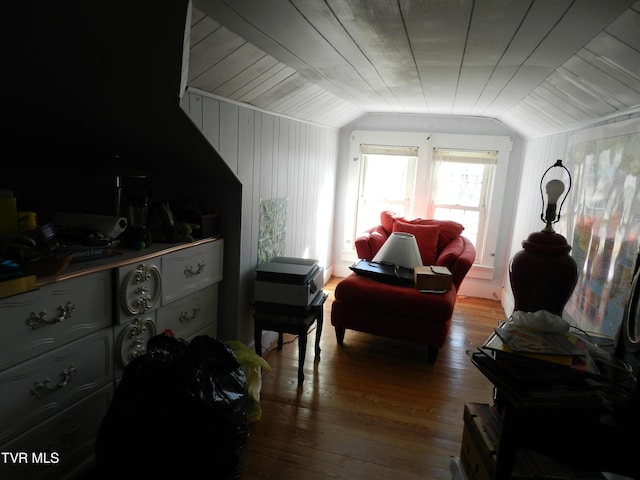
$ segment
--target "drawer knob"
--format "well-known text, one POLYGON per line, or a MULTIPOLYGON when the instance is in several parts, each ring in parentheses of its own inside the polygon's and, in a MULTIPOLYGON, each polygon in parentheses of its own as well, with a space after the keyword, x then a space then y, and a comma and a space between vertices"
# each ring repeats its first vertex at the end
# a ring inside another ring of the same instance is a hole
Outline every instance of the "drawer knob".
POLYGON ((154 265, 149 265, 139 264, 136 269, 129 272, 123 279, 121 297, 123 306, 126 312, 134 315, 143 314, 152 309, 157 303, 160 298, 161 292, 161 275, 159 269, 154 265))
POLYGON ((203 273, 206 266, 206 262, 202 261, 197 264, 198 267, 196 271, 191 265, 186 266, 184 272, 185 277, 188 278, 203 273))
POLYGON ((156 335, 156 328, 154 322, 148 318, 145 319, 135 319, 126 329, 122 331, 118 339, 116 346, 119 355, 116 355, 118 363, 122 368, 126 367, 129 362, 138 357, 146 353, 146 345, 149 339, 156 335))
POLYGON ((51 380, 47 378, 43 380, 35 382, 30 392, 38 398, 41 398, 50 393, 61 389, 71 382, 77 373, 77 368, 75 365, 71 364, 59 374, 61 378, 55 385, 51 385, 51 380))
POLYGON ((27 323, 33 330, 48 324, 53 324, 61 322, 71 317, 76 307, 75 304, 69 301, 63 306, 57 306, 57 315, 50 319, 45 318, 48 312, 41 311, 40 313, 32 312, 27 320, 27 323))

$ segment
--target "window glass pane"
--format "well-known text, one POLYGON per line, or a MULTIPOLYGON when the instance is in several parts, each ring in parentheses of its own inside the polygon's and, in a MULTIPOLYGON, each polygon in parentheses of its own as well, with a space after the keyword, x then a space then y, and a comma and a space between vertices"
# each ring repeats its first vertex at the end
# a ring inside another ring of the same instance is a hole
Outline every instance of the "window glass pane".
POLYGON ((485 165, 481 164, 446 162, 440 162, 439 167, 434 203, 438 204, 471 206, 480 208, 482 196, 485 165))
POLYGON ((462 224, 465 228, 462 234, 475 245, 477 245, 477 239, 480 216, 480 212, 476 210, 469 210, 452 208, 436 207, 434 211, 434 218, 442 220, 451 220, 462 224))
POLYGON ((363 184, 362 195, 367 199, 375 198, 396 201, 405 201, 407 194, 407 174, 409 157, 390 155, 365 155, 365 176, 363 184))
POLYGON ((363 174, 356 223, 356 235, 373 226, 379 224, 381 211, 390 210, 399 215, 408 214, 411 194, 410 190, 413 184, 416 157, 400 155, 393 155, 365 154, 363 158, 363 174))
POLYGON ((363 201, 360 205, 357 217, 356 234, 359 235, 367 229, 379 224, 380 224, 380 216, 381 212, 388 210, 392 211, 399 215, 406 215, 404 203, 377 202, 375 201, 363 201))

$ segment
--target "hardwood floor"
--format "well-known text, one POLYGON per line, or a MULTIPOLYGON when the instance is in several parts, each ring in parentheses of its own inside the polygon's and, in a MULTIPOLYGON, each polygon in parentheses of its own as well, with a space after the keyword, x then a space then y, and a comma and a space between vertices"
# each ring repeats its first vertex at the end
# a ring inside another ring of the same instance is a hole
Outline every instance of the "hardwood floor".
POLYGON ((323 289, 330 295, 324 306, 324 325, 321 342, 322 353, 319 361, 314 361, 312 344, 316 333, 309 334, 304 383, 299 389, 297 383, 298 352, 296 337, 286 335, 282 352, 273 344, 263 356, 272 369, 262 372, 261 402, 262 414, 260 421, 252 423, 244 460, 242 480, 308 480, 325 479, 374 480, 451 479, 450 458, 460 456, 464 402, 491 402, 492 385, 471 363, 466 351, 481 345, 505 314, 498 301, 459 297, 457 301, 448 341, 440 351, 435 365, 427 363, 426 348, 348 330, 342 348, 337 344, 330 318, 333 290, 340 279, 332 279, 323 289))

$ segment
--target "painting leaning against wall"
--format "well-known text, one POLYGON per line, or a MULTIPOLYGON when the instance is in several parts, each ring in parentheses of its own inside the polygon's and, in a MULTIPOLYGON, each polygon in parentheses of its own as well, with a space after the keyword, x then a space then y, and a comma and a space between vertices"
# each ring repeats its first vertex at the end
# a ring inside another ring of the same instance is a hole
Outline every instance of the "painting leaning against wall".
POLYGON ((614 337, 621 323, 625 306, 629 297, 631 282, 640 244, 640 132, 640 117, 622 122, 588 129, 573 136, 570 140, 566 164, 572 173, 574 186, 571 193, 571 205, 568 226, 573 231, 571 253, 578 266, 578 283, 566 307, 566 312, 580 328, 614 337))
POLYGON ((258 266, 277 256, 283 256, 285 251, 286 241, 287 197, 270 199, 261 201, 260 206, 259 226, 258 249, 258 266))

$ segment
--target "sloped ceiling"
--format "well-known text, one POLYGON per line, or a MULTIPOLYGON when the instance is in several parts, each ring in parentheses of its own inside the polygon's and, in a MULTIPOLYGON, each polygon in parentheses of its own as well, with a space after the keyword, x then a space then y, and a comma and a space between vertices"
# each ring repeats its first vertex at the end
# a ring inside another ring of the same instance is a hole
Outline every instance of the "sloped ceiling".
POLYGON ((445 114, 496 118, 528 138, 582 126, 621 112, 633 112, 640 107, 640 0, 204 0, 194 0, 190 39, 188 86, 190 90, 248 104, 271 112, 319 124, 340 128, 366 112, 445 114))

